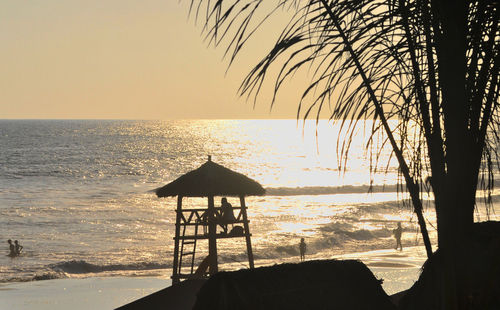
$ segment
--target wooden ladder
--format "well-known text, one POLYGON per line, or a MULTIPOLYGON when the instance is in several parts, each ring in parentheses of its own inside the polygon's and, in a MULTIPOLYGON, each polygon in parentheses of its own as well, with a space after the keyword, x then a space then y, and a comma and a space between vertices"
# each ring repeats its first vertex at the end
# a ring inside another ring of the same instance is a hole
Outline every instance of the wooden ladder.
POLYGON ((200 224, 197 220, 194 226, 195 226, 194 237, 193 239, 187 239, 185 238, 186 234, 186 227, 189 225, 184 225, 181 240, 181 246, 179 258, 178 275, 182 274, 182 263, 183 257, 187 256, 191 256, 190 275, 194 274, 194 265, 196 249, 197 242, 198 228, 200 224), (191 251, 185 252, 185 245, 192 245, 191 251))

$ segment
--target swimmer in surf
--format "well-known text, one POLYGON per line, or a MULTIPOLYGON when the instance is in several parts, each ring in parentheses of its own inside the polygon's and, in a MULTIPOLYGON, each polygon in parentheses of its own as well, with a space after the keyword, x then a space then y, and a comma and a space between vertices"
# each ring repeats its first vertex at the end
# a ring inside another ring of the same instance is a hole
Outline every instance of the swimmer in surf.
POLYGON ((19 244, 18 240, 16 240, 14 241, 15 247, 15 251, 17 255, 20 255, 23 248, 24 247, 19 244))
POLYGON ((11 239, 10 239, 7 241, 9 245, 10 253, 9 252, 8 256, 13 257, 17 256, 16 249, 15 250, 15 245, 13 244, 11 239))

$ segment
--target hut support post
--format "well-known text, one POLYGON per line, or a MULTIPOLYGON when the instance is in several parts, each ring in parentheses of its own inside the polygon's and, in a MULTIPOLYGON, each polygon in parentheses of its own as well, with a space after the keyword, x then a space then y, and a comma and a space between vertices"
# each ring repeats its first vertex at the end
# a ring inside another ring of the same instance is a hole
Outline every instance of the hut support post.
POLYGON ((177 201, 176 223, 175 226, 175 241, 174 254, 173 267, 172 280, 173 284, 176 284, 180 282, 180 279, 178 273, 179 250, 180 225, 182 214, 182 199, 183 197, 179 195, 177 201))
POLYGON ((240 203, 243 220, 247 248, 247 252, 248 256, 250 269, 254 269, 254 259, 252 250, 250 233, 249 228, 249 224, 246 209, 245 200, 244 196, 240 196, 240 203))
POLYGON ((209 218, 208 216, 209 226, 209 270, 210 276, 218 272, 217 249, 216 238, 217 220, 215 216, 216 215, 214 203, 214 197, 209 195, 208 200, 208 210, 209 218))

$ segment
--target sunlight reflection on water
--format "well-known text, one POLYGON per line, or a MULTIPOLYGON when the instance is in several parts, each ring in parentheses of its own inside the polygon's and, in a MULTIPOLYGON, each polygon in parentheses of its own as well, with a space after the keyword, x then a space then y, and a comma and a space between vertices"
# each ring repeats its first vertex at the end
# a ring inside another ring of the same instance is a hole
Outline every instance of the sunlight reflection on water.
MULTIPOLYGON (((230 120, 137 121, 0 121, 0 224, 3 238, 19 239, 25 248, 25 256, 12 260, 0 255, 1 280, 54 272, 53 266, 63 262, 80 271, 88 263, 118 274, 138 271, 155 273, 159 269, 170 268, 172 257, 176 198, 158 199, 151 191, 200 166, 210 154, 214 161, 258 181, 268 190, 269 196, 246 198, 255 256, 262 261, 274 263, 295 259, 298 241, 305 236, 310 257, 326 258, 337 254, 393 247, 392 228, 401 220, 404 228, 403 241, 409 244, 421 244, 415 217, 410 208, 400 203, 405 196, 396 194, 397 169, 394 162, 386 164, 391 152, 383 150, 380 157, 381 171, 370 174, 370 163, 366 156, 366 136, 361 132, 355 133, 346 170, 339 169, 339 159, 336 152, 339 127, 325 121, 298 123, 294 120, 230 120), (374 184, 373 193, 368 194, 370 182, 374 184)), ((245 261, 245 246, 242 240, 220 242, 221 261, 231 264, 236 260, 245 261)), ((184 207, 206 207, 206 199, 186 198, 183 202, 184 207)), ((425 218, 432 224, 436 222, 431 204, 426 204, 425 218)), ((208 245, 200 243, 200 260, 208 245)), ((234 207, 239 204, 239 199, 228 197, 234 207)), ((483 220, 487 217, 481 207, 478 212, 483 220)), ((435 240, 435 229, 430 226, 431 237, 435 240)), ((65 270, 67 276, 78 275, 65 270)))

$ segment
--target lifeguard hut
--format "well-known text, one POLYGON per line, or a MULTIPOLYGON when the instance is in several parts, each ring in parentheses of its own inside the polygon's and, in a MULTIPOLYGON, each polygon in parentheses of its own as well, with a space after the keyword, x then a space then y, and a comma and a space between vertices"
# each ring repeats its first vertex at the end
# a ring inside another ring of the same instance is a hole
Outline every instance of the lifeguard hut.
POLYGON ((211 161, 211 156, 207 156, 209 160, 198 168, 184 175, 155 191, 158 197, 172 197, 177 196, 177 202, 175 232, 174 243, 175 241, 173 264, 172 280, 173 284, 179 283, 181 279, 196 278, 201 278, 209 276, 218 272, 217 247, 217 239, 228 238, 245 238, 248 258, 250 268, 254 268, 254 261, 251 243, 251 239, 245 201, 245 196, 262 195, 266 192, 259 183, 243 175, 211 161), (230 223, 222 221, 221 208, 214 205, 214 199, 217 196, 239 197, 240 206, 232 207, 236 214, 235 219, 230 223), (207 208, 182 208, 182 201, 184 197, 207 197, 208 203, 207 208), (201 263, 195 270, 195 259, 197 247, 197 241, 208 240, 208 255, 201 263))

